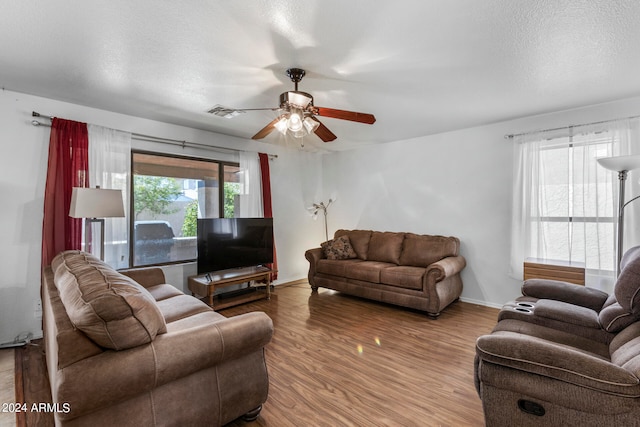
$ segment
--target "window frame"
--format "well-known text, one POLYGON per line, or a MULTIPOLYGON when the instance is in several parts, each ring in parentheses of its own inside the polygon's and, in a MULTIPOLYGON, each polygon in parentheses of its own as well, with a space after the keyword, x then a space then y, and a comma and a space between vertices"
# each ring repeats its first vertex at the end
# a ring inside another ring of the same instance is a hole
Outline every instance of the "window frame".
POLYGON ((135 228, 135 212, 134 187, 135 183, 134 162, 134 158, 136 154, 147 155, 189 161, 198 161, 212 163, 218 165, 218 175, 217 179, 220 184, 218 194, 218 214, 220 218, 224 218, 224 187, 225 181, 224 176, 225 170, 225 166, 240 167, 239 162, 228 161, 192 156, 178 155, 170 153, 165 153, 146 150, 132 149, 130 154, 131 158, 130 166, 131 170, 130 189, 129 212, 130 216, 129 231, 130 240, 129 245, 129 268, 138 268, 169 265, 175 265, 196 262, 197 258, 149 264, 135 265, 135 228))
MULTIPOLYGON (((542 222, 572 222, 595 223, 615 223, 617 220, 615 213, 611 216, 601 217, 573 216, 548 216, 530 217, 533 219, 535 218, 542 222)), ((570 141, 567 145, 548 146, 541 149, 540 151, 565 149, 567 148, 572 149, 581 146, 587 146, 600 144, 602 141, 594 140, 592 141, 575 143, 570 141)), ((554 139, 560 139, 560 137, 554 139)))
MULTIPOLYGON (((615 233, 615 228, 617 221, 617 217, 614 211, 611 216, 580 216, 576 215, 558 216, 530 215, 529 220, 531 225, 536 222, 540 224, 563 223, 580 223, 597 225, 600 224, 611 224, 614 228, 613 232, 615 233)), ((583 135, 592 135, 591 139, 584 141, 574 141, 573 139, 576 135, 573 134, 550 137, 545 139, 549 144, 540 148, 540 152, 546 151, 572 149, 583 147, 594 146, 605 143, 610 144, 609 138, 601 139, 595 136, 601 132, 584 132, 583 135)), ((615 266, 612 271, 608 268, 601 268, 595 269, 587 267, 587 271, 600 271, 613 273, 615 266)), ((573 260, 559 259, 564 262, 570 262, 573 260)))

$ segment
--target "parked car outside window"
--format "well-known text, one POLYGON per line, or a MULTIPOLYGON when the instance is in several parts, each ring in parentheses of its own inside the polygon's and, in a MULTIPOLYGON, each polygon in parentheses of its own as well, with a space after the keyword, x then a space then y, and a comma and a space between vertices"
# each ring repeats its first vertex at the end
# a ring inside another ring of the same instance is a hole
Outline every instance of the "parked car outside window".
POLYGON ((151 220, 147 221, 136 221, 134 225, 134 239, 135 245, 134 252, 136 265, 141 265, 163 263, 171 261, 171 252, 173 248, 175 235, 173 230, 168 221, 156 220, 151 220))

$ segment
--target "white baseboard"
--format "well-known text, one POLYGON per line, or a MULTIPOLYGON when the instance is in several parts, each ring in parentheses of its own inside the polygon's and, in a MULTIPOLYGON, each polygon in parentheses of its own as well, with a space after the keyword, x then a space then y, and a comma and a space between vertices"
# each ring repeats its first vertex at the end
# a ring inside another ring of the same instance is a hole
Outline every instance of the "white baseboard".
POLYGON ((489 303, 489 302, 477 300, 462 297, 461 296, 460 301, 488 307, 500 309, 503 307, 503 304, 489 303))

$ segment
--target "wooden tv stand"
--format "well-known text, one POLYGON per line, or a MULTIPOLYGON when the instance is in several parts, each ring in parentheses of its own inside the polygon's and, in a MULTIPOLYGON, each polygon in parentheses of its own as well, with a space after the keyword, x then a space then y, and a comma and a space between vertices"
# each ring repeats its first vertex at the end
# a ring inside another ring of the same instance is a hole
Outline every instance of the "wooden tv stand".
POLYGON ((201 296, 203 301, 214 309, 219 310, 247 302, 265 298, 269 301, 271 290, 271 275, 274 271, 266 267, 261 266, 257 266, 216 271, 209 273, 209 278, 205 275, 192 276, 188 277, 188 287, 194 297, 201 296), (261 280, 266 282, 266 286, 264 290, 255 287, 252 292, 230 297, 221 298, 219 295, 215 295, 215 290, 228 286, 249 282, 256 280, 261 280))

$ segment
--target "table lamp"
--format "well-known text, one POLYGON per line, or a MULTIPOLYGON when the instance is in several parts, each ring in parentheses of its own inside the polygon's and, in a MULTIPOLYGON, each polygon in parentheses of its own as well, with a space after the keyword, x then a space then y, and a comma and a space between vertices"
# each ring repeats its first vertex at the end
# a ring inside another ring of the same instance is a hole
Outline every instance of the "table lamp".
POLYGON ((111 217, 125 217, 122 195, 122 191, 118 190, 97 188, 89 188, 73 187, 69 216, 75 218, 85 218, 85 247, 89 253, 92 247, 91 224, 96 223, 100 223, 100 259, 104 261, 104 235, 105 223, 104 218, 111 217))

